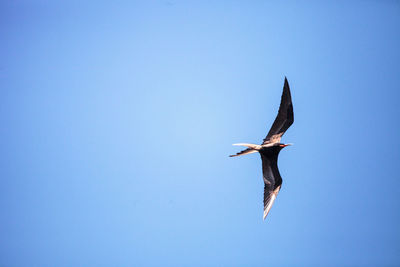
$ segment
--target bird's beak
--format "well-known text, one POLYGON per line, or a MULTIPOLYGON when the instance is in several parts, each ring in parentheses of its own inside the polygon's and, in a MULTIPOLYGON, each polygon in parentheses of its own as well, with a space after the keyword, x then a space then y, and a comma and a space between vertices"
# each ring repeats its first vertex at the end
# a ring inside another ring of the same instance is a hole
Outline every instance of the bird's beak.
POLYGON ((287 143, 289 144, 282 144, 279 146, 284 147, 294 145, 291 143, 287 143))

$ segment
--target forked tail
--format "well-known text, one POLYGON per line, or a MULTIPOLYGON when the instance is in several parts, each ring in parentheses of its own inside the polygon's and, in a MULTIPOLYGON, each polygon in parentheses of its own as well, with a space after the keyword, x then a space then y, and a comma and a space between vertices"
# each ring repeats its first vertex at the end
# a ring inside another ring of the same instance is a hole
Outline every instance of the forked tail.
POLYGON ((244 143, 240 143, 238 144, 234 144, 232 145, 239 146, 244 146, 248 147, 248 148, 242 151, 241 151, 234 155, 230 155, 230 157, 234 157, 244 155, 258 152, 259 149, 261 149, 261 146, 259 145, 244 143))

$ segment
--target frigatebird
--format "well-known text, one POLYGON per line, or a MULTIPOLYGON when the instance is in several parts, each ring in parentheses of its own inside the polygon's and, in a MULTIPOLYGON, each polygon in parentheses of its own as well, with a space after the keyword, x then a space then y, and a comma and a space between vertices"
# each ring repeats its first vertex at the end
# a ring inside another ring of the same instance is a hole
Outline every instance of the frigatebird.
POLYGON ((234 155, 229 155, 232 157, 244 155, 259 152, 261 156, 264 185, 264 208, 263 219, 265 220, 280 190, 282 183, 282 179, 279 172, 277 164, 278 156, 279 152, 285 147, 292 144, 285 144, 280 142, 282 136, 285 132, 294 122, 293 108, 289 86, 286 76, 285 78, 284 85, 278 114, 270 130, 261 145, 251 144, 246 143, 232 144, 234 145, 247 147, 248 148, 234 155))

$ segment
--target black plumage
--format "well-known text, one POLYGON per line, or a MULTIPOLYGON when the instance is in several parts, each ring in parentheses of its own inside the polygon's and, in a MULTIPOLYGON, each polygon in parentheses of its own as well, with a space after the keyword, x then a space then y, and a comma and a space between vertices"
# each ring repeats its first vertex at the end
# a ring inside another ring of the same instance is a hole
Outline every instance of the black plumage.
POLYGON ((291 144, 284 144, 280 142, 282 136, 288 128, 292 125, 294 121, 293 108, 290 90, 288 82, 285 76, 284 86, 278 114, 269 132, 261 145, 242 143, 233 145, 240 145, 248 147, 248 148, 240 152, 235 155, 231 155, 231 157, 249 154, 252 153, 259 152, 261 156, 264 185, 264 211, 263 220, 267 216, 278 194, 282 184, 282 180, 277 165, 278 155, 281 149, 291 144))
POLYGON ((286 76, 285 78, 284 85, 279 109, 278 114, 269 132, 264 140, 263 144, 268 143, 273 135, 279 135, 280 138, 293 123, 294 121, 293 107, 290 90, 288 82, 286 76))

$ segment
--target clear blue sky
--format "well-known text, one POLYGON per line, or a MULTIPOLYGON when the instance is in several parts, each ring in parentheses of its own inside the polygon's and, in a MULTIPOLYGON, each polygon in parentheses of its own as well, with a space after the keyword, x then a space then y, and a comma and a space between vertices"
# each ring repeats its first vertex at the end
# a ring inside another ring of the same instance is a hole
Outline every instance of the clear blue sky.
POLYGON ((399 127, 400 67, 400 2, 394 1, 340 1, 302 5, 297 2, 261 1, 108 1, 1 1, 0 6, 0 222, 0 266, 394 266, 400 264, 400 131, 399 127), (282 140, 296 144, 280 152, 279 167, 284 180, 281 191, 266 221, 262 220, 263 187, 260 157, 255 154, 234 158, 227 156, 238 151, 231 143, 244 142, 260 143, 276 116, 285 74, 291 84, 295 121, 282 140))

